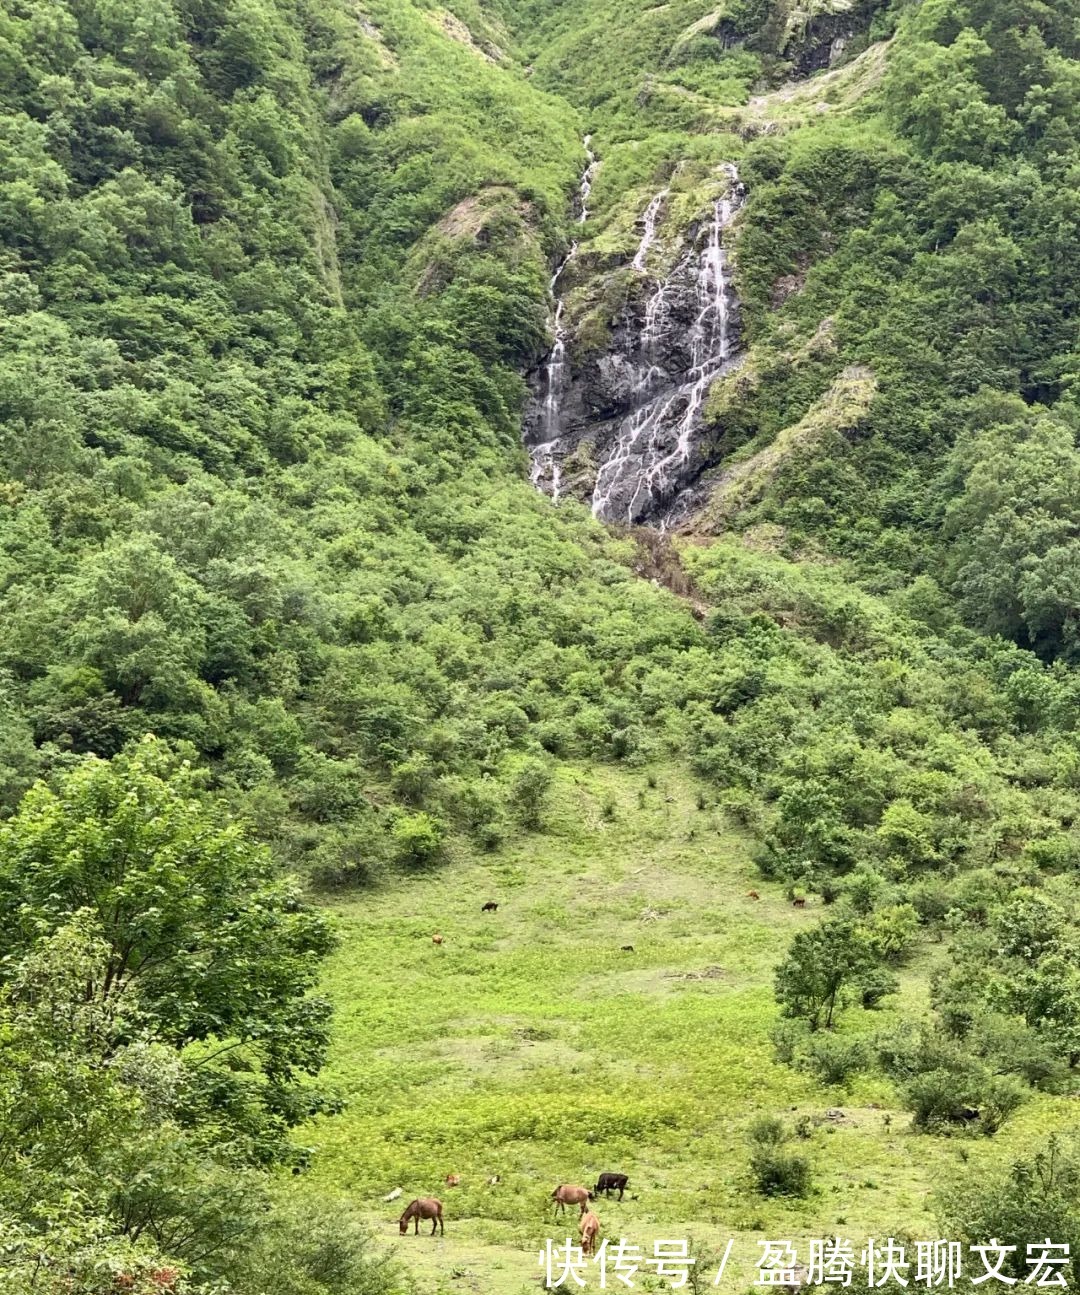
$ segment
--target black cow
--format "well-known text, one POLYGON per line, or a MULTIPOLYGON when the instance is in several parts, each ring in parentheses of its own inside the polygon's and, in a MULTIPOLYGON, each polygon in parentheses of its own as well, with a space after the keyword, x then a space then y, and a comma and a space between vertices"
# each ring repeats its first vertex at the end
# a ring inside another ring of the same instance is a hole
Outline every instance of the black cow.
POLYGON ((628 1180, 628 1176, 620 1173, 605 1172, 600 1174, 592 1195, 597 1196, 602 1192, 609 1198, 611 1190, 618 1190, 618 1198, 621 1202, 628 1180))
POLYGON ((498 903, 489 901, 482 906, 482 912, 496 912, 498 907, 498 903))

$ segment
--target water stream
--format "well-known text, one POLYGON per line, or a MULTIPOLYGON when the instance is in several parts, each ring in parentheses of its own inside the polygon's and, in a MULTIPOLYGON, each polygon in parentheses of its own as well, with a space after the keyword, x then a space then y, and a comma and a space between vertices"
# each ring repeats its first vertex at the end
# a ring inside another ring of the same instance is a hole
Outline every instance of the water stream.
MULTIPOLYGON (((690 367, 675 387, 663 389, 632 412, 620 427, 614 454, 600 467, 592 499, 593 514, 602 519, 632 523, 655 511, 656 506, 671 503, 680 484, 679 470, 688 463, 703 404, 710 387, 732 358, 733 340, 731 325, 734 303, 723 236, 741 202, 742 190, 734 165, 726 168, 730 183, 727 194, 714 203, 712 215, 698 259, 696 278, 697 314, 689 334, 690 367), (628 503, 625 499, 625 477, 629 471, 637 479, 628 503)), ((640 346, 647 356, 661 333, 665 282, 660 285, 647 305, 640 346)))
MULTIPOLYGON (((561 491, 561 468, 554 454, 559 448, 559 402, 567 384, 566 334, 563 323, 566 302, 559 289, 560 281, 567 267, 577 254, 579 245, 575 239, 549 281, 549 293, 554 303, 552 318, 554 342, 543 372, 543 431, 548 439, 530 449, 532 464, 529 480, 539 487, 545 478, 550 478, 553 501, 558 503, 561 491)), ((580 180, 578 195, 578 223, 584 225, 589 217, 588 201, 599 162, 591 148, 591 135, 586 135, 582 141, 587 163, 580 180)))
POLYGON ((656 230, 661 210, 669 194, 669 190, 665 189, 659 192, 650 202, 643 215, 642 222, 644 229, 642 238, 632 264, 635 270, 642 271, 646 270, 646 263, 649 249, 655 240, 656 230))
MULTIPOLYGON (((704 466, 694 457, 704 404, 712 383, 738 360, 738 308, 724 238, 742 203, 745 192, 734 165, 726 165, 724 193, 714 201, 706 218, 690 231, 681 254, 667 275, 653 279, 647 267, 664 218, 669 191, 664 188, 651 199, 640 219, 642 236, 631 267, 654 280, 643 304, 617 332, 616 345, 600 363, 607 375, 622 374, 614 403, 615 415, 594 416, 579 383, 597 380, 570 374, 564 298, 559 294, 559 280, 578 248, 575 242, 551 281, 555 343, 542 372, 540 419, 533 421, 541 442, 531 447, 533 482, 559 499, 563 486, 562 460, 590 433, 595 437, 597 468, 591 502, 593 515, 610 522, 667 524, 680 516, 680 497, 704 466)), ((580 183, 579 214, 585 212, 596 163, 585 139, 589 165, 580 183)))

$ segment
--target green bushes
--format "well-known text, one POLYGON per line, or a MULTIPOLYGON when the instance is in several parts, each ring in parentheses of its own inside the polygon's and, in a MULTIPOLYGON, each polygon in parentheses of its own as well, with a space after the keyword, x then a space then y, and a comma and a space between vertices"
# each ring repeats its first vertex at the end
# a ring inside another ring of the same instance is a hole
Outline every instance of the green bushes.
POLYGON ((785 1147, 792 1136, 782 1121, 775 1117, 762 1116, 752 1125, 748 1134, 750 1145, 750 1171, 757 1191, 766 1196, 787 1196, 804 1197, 809 1194, 812 1184, 812 1171, 808 1158, 785 1147))

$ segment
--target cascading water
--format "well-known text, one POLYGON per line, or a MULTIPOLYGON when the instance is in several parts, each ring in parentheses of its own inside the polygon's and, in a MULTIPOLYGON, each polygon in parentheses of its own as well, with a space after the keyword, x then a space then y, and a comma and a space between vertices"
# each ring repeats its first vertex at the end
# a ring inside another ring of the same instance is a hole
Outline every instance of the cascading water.
POLYGON ((661 210, 669 194, 668 190, 664 189, 653 198, 646 209, 642 218, 644 229, 640 244, 632 263, 634 270, 645 271, 648 252, 655 239, 657 224, 661 210))
POLYGON ((674 500, 689 464, 702 408, 710 386, 731 362, 734 348, 733 317, 737 308, 722 238, 742 202, 743 189, 734 166, 725 167, 729 182, 727 194, 716 202, 701 251, 692 248, 664 283, 660 284, 647 303, 639 347, 644 380, 638 384, 647 399, 622 419, 613 451, 599 468, 592 498, 592 510, 599 519, 631 523, 659 513, 674 500), (697 261, 695 287, 697 312, 689 333, 689 365, 674 384, 666 384, 652 395, 657 368, 652 362, 652 352, 664 328, 663 314, 669 286, 685 276, 696 254, 697 261))
POLYGON ((578 224, 586 224, 590 213, 587 206, 596 172, 599 164, 591 148, 591 135, 586 135, 583 140, 583 145, 587 159, 587 165, 580 181, 578 205, 579 205, 578 224))
MULTIPOLYGON (((550 481, 553 501, 558 503, 561 491, 561 468, 554 454, 559 447, 559 402, 567 381, 566 336, 563 324, 565 300, 559 293, 559 283, 567 267, 578 252, 579 243, 574 240, 562 262, 557 267, 549 283, 549 293, 554 303, 552 321, 554 344, 544 369, 542 429, 547 439, 529 449, 532 465, 529 480, 540 488, 546 479, 550 481)), ((582 141, 587 163, 579 184, 578 203, 578 224, 585 224, 589 216, 588 202, 599 163, 591 148, 591 135, 586 135, 582 141)))
MULTIPOLYGON (((569 489, 579 497, 590 489, 593 514, 604 520, 629 524, 647 522, 665 527, 678 521, 693 503, 691 487, 705 466, 705 448, 698 437, 704 404, 712 383, 738 361, 738 306, 724 244, 726 233, 742 203, 744 190, 734 166, 725 166, 725 191, 712 205, 708 219, 693 227, 672 269, 661 277, 650 270, 670 194, 666 188, 652 198, 640 218, 641 238, 631 265, 646 281, 644 294, 631 293, 630 301, 612 321, 611 342, 603 352, 594 352, 571 373, 568 357, 569 331, 558 283, 568 261, 578 253, 576 243, 552 281, 555 344, 541 372, 525 435, 533 462, 532 481, 557 499, 569 489), (566 468, 573 453, 573 474, 566 468)), ((581 181, 581 205, 585 206, 592 174, 587 170, 581 181)))

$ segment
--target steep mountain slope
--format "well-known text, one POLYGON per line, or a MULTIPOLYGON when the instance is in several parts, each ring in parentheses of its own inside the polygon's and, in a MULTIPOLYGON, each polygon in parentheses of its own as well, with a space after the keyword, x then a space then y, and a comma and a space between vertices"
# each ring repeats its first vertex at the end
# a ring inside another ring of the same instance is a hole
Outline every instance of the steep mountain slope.
MULTIPOLYGON (((6 1091, 0 1206, 13 1243, 9 1288, 59 1290, 383 1291, 395 1283, 356 1240, 319 1233, 320 1191, 349 1185, 316 1171, 311 1214, 263 1216, 258 1177, 270 1163, 307 1164, 287 1132, 334 1100, 301 1087, 326 1046, 318 1000, 306 996, 322 928, 237 825, 242 821, 313 888, 422 885, 430 870, 524 855, 530 869, 547 867, 544 833, 582 761, 615 766, 613 816, 633 779, 675 759, 724 833, 736 823, 778 911, 783 896, 831 908, 860 978, 849 1017, 868 1038, 898 966, 923 1032, 868 1048, 784 1033, 776 1047, 816 1076, 843 1072, 931 1127, 955 1131, 967 1110, 991 1133, 1026 1099, 1033 1130, 1059 1109, 1039 1092, 1072 1089, 1080 1006, 1072 872, 1080 856, 1076 586, 1078 530, 1076 371, 1080 54, 1076 0, 924 0, 924 4, 494 0, 8 0, 0 9, 0 678, 0 786, 10 823, 0 840, 6 1091), (220 947, 170 927, 169 943, 205 978, 99 1020, 127 951, 107 948, 112 910, 78 888, 87 866, 124 890, 109 834, 177 823, 178 843, 148 848, 164 897, 186 897, 171 861, 207 858, 248 881, 212 897, 249 1019, 208 999, 220 947), (261 921, 273 925, 284 963, 245 982, 242 963, 261 921), (100 1094, 103 1118, 73 1158, 67 1141, 100 1094)), ((379 995, 335 976, 339 1011, 375 1012, 379 995)), ((797 973, 812 961, 796 940, 782 1007, 808 1017, 797 973)), ((773 965, 763 956, 744 989, 761 1008, 773 965)), ((672 833, 650 865, 657 877, 682 849, 672 833)), ((721 872, 745 880, 748 858, 725 856, 721 872)), ((354 1112, 378 1094, 363 1084, 348 1094, 354 1112)), ((767 1048, 764 1008, 747 1037, 767 1048)))

